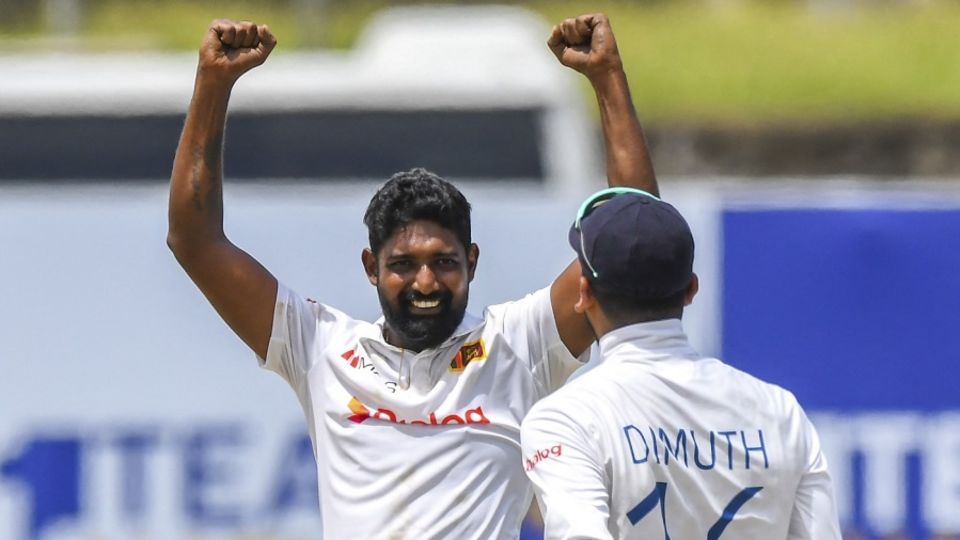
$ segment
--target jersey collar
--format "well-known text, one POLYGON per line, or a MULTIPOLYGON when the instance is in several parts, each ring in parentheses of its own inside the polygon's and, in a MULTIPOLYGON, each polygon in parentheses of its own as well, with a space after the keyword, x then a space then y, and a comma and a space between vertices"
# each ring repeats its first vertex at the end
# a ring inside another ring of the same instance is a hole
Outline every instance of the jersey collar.
MULTIPOLYGON (((439 349, 443 348, 448 344, 454 342, 478 329, 484 323, 482 319, 466 311, 463 318, 460 323, 448 339, 434 349, 439 349)), ((384 338, 385 318, 382 314, 374 323, 378 330, 375 336, 367 339, 374 339, 383 345, 399 352, 404 349, 388 344, 384 338)), ((407 350, 408 353, 412 351, 407 350)))
POLYGON ((460 343, 468 336, 483 326, 484 320, 469 313, 465 313, 463 319, 450 337, 436 347, 424 350, 419 353, 400 348, 386 342, 384 335, 385 318, 381 315, 374 323, 377 332, 373 335, 359 339, 365 348, 376 351, 383 355, 388 357, 402 353, 412 357, 431 357, 439 353, 448 351, 452 346, 460 343))
POLYGON ((619 328, 609 332, 600 338, 599 345, 602 356, 606 359, 615 354, 639 354, 645 357, 652 357, 665 355, 685 357, 691 359, 700 357, 699 353, 690 345, 688 338, 683 329, 681 319, 666 319, 655 321, 635 324, 619 328))
POLYGON ((436 362, 438 358, 443 366, 451 361, 455 352, 471 334, 483 327, 484 320, 465 312, 463 319, 451 336, 435 348, 425 349, 418 353, 397 347, 386 342, 383 336, 385 318, 381 316, 375 323, 376 332, 374 336, 360 338, 360 345, 369 353, 373 353, 385 362, 391 371, 395 371, 399 388, 406 391, 412 387, 422 392, 429 391, 434 385, 439 377, 436 362))

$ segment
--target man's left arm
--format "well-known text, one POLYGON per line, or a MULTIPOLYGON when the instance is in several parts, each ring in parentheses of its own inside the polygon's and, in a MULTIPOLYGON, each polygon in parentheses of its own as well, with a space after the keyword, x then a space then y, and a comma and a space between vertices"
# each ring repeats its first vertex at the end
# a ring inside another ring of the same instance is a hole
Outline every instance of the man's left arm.
POLYGON ((841 532, 833 490, 833 484, 828 469, 827 461, 822 452, 820 441, 815 428, 801 408, 797 405, 802 445, 806 448, 807 462, 795 494, 787 540, 841 540, 841 532))
MULTIPOLYGON (((659 197, 659 189, 644 135, 632 101, 622 62, 609 20, 602 14, 590 14, 564 20, 553 28, 547 44, 560 63, 583 74, 590 82, 595 92, 599 108, 604 141, 608 184, 612 187, 621 186, 638 188, 659 197)), ((572 309, 579 296, 580 263, 575 260, 554 282, 551 288, 551 301, 558 331, 563 342, 574 356, 579 356, 596 338, 585 317, 572 309)))

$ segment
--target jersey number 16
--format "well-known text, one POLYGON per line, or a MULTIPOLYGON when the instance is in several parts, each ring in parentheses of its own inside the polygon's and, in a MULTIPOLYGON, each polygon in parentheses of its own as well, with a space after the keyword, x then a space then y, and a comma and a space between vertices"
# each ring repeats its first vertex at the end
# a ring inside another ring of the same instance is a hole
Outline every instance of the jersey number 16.
MULTIPOLYGON (((667 486, 667 482, 657 482, 654 490, 626 514, 631 524, 635 525, 659 505, 664 532, 664 540, 670 540, 665 517, 665 502, 667 486)), ((715 540, 719 539, 726 526, 731 522, 739 509, 758 492, 763 488, 761 487, 747 487, 738 493, 725 507, 720 517, 710 528, 707 535, 707 540, 715 540)))

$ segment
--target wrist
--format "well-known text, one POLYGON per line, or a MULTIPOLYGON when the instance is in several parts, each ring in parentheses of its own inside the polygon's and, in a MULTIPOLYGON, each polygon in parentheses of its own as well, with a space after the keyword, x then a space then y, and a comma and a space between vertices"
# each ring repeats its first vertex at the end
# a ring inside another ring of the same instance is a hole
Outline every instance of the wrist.
POLYGON ((198 72, 190 104, 190 110, 192 114, 202 116, 212 115, 216 116, 225 114, 232 90, 232 83, 219 77, 202 76, 198 72))
POLYGON ((226 73, 221 69, 213 67, 198 65, 195 81, 195 88, 197 91, 229 93, 238 79, 230 74, 226 73))
POLYGON ((597 68, 589 73, 588 78, 595 91, 601 92, 611 88, 620 87, 626 80, 626 76, 622 65, 619 61, 615 64, 607 65, 597 68))

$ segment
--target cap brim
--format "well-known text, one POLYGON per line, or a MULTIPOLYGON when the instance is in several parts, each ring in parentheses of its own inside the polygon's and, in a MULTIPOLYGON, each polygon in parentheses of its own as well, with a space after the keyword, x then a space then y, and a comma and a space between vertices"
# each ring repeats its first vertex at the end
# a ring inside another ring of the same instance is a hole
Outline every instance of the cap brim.
POLYGON ((576 227, 576 221, 570 227, 568 235, 568 240, 570 245, 573 249, 578 255, 578 257, 581 252, 581 237, 580 233, 576 227))

